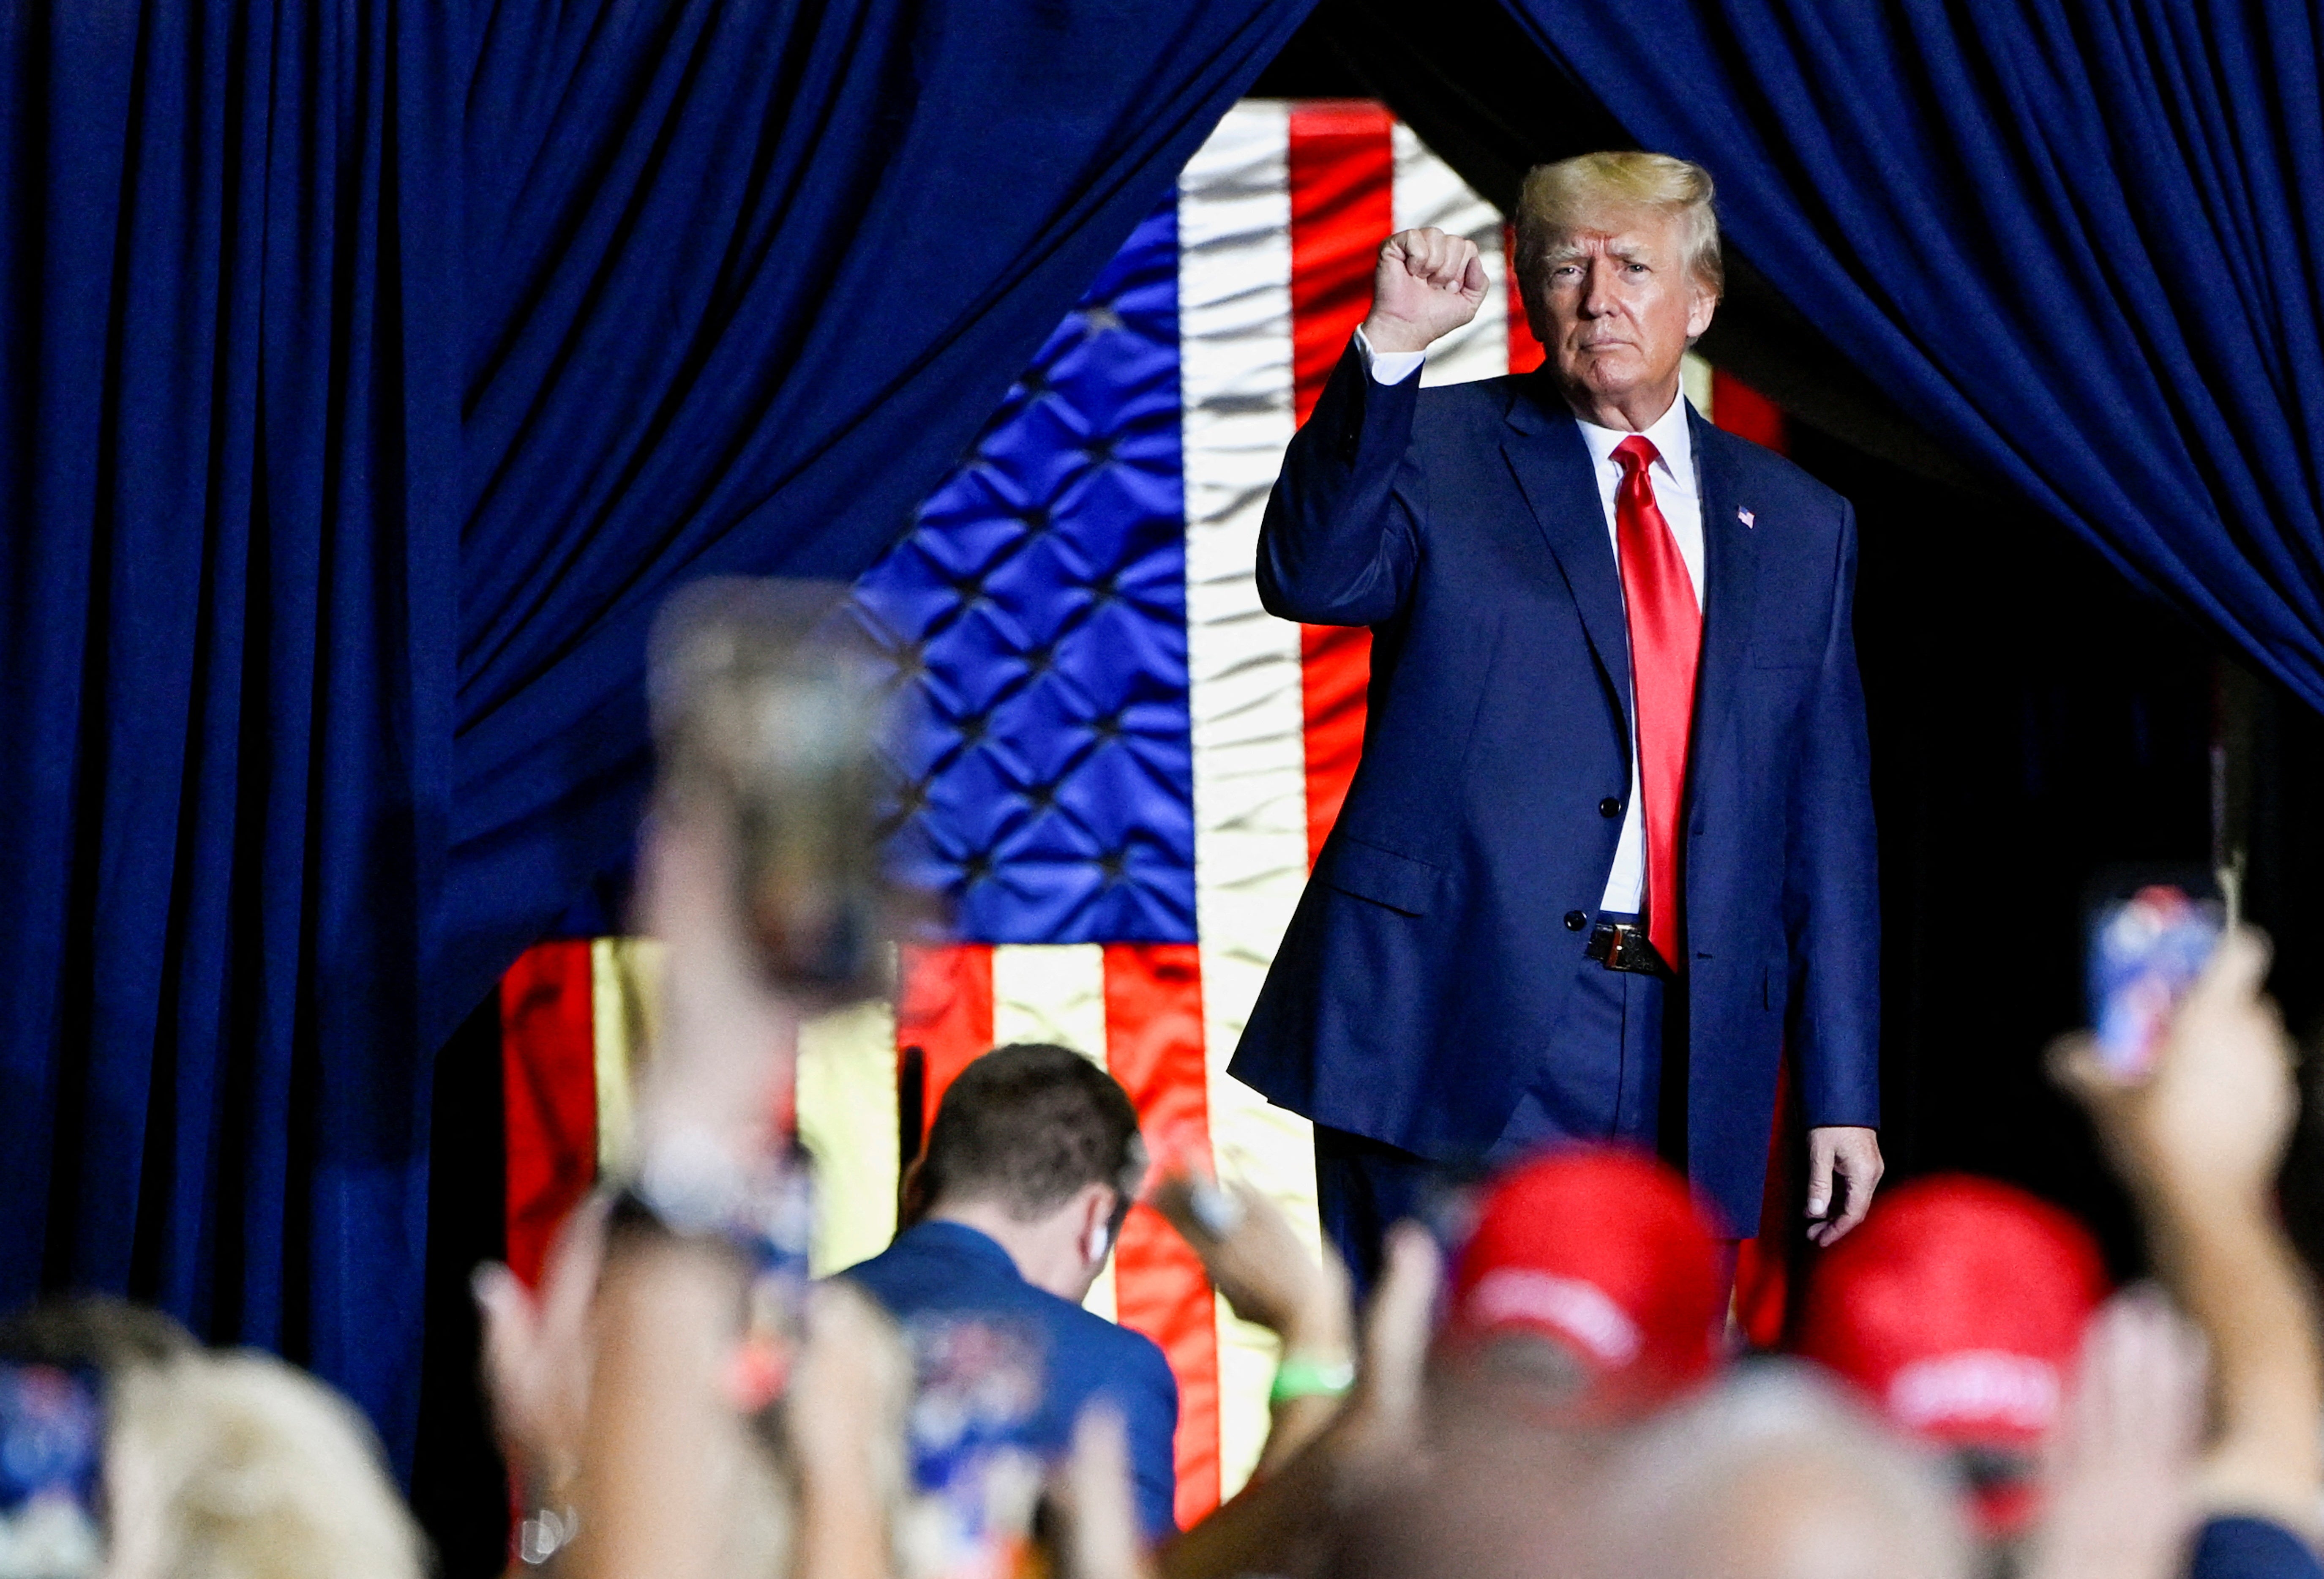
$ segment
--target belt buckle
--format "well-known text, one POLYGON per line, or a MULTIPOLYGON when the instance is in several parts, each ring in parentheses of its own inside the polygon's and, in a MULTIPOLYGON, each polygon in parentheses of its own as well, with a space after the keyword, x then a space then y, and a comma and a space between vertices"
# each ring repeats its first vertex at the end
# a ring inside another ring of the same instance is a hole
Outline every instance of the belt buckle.
POLYGON ((1600 921, 1593 928, 1585 949, 1586 957, 1600 962, 1609 970, 1632 974, 1665 974, 1669 969, 1652 943, 1646 928, 1632 923, 1600 921))

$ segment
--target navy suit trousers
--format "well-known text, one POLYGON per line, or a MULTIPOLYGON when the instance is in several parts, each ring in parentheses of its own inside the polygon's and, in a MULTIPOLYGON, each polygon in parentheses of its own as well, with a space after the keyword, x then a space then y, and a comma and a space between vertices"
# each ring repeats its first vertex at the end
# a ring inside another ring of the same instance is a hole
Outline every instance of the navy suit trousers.
MULTIPOLYGON (((1683 1158, 1683 1103, 1665 1101, 1665 1093, 1683 1093, 1684 988, 1652 975, 1610 971, 1595 961, 1584 961, 1551 1046, 1543 1048, 1537 1068, 1499 1138, 1473 1164, 1495 1169, 1561 1140, 1613 1140, 1683 1158), (1560 1083, 1564 1070, 1608 1067, 1621 1070, 1611 1112, 1560 1083)), ((1377 1272, 1384 1235, 1392 1223, 1408 1217, 1432 1222, 1442 1193, 1456 1181, 1458 1172, 1385 1143, 1318 1124, 1315 1141, 1320 1219, 1361 1289, 1368 1289, 1377 1272)))

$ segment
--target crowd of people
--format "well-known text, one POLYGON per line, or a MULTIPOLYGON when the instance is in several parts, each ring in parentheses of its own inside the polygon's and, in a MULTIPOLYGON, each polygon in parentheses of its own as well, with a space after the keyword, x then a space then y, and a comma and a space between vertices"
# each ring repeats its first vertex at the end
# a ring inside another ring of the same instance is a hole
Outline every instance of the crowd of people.
MULTIPOLYGON (((566 1224, 537 1290, 490 1268, 478 1279, 487 1387, 521 1517, 511 1565, 600 1579, 779 1574, 807 1579, 1192 1579, 1559 1575, 1746 1579, 2103 1579, 2316 1574, 2324 1522, 2324 1391, 2314 1297, 2272 1205, 2297 1108, 2292 1044, 2264 990, 2265 944, 2232 930, 2176 1013, 2152 1073, 2126 1082, 2072 1038, 2052 1054, 2058 1079, 2085 1105, 2140 1214, 2154 1280, 2116 1291, 2085 1227, 2013 1187, 1964 1177, 1923 1177, 1883 1196, 1862 1227, 1815 1258, 1784 1354, 1740 1353, 1719 1242, 1686 1181, 1650 1154, 1606 1145, 1554 1149, 1446 1196, 1431 1219, 1394 1228, 1360 1313, 1350 1274, 1259 1193, 1145 1150, 1130 1100, 1096 1063, 1064 1048, 1009 1046, 976 1062, 948 1089, 901 1195, 900 1233, 881 1256, 819 1283, 804 1268, 812 1200, 788 1122, 787 1002, 750 959, 717 823, 667 812, 649 838, 644 919, 671 946, 663 1038, 639 1094, 641 1164, 566 1224), (1250 1485, 1189 1528, 1173 1519, 1176 1386, 1155 1344, 1082 1308, 1134 1200, 1176 1225, 1238 1313, 1281 1338, 1270 1436, 1250 1485)), ((358 1417, 317 1382, 267 1357, 207 1352, 166 1317, 98 1299, 25 1311, 0 1328, 0 1575, 418 1575, 429 1558, 358 1417)))

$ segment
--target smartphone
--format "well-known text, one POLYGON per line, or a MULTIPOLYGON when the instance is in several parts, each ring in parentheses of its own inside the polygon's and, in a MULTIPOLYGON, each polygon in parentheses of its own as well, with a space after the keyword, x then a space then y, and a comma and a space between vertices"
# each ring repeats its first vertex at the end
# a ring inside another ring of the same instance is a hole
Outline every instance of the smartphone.
POLYGON ((1046 1346, 1038 1328, 1009 1317, 956 1315, 918 1316, 906 1325, 916 1369, 916 1387, 908 1418, 908 1452, 915 1491, 899 1531, 903 1570, 917 1579, 1015 1579, 1030 1548, 1034 1513, 1047 1470, 1047 1450, 1035 1439, 1047 1380, 1046 1346))
POLYGON ((43 1364, 0 1362, 0 1575, 7 1579, 77 1579, 99 1572, 104 1556, 101 1499, 105 1419, 100 1382, 94 1371, 43 1364))
POLYGON ((814 1011, 838 1008, 886 993, 896 900, 880 849, 881 746, 887 738, 886 693, 877 662, 860 635, 834 612, 845 589, 824 583, 730 579, 698 582, 670 598, 656 626, 651 677, 655 722, 665 790, 721 805, 734 828, 738 863, 734 877, 759 962, 774 984, 814 1011))
POLYGON ((2100 897, 2091 907, 2089 926, 2087 978, 2089 1011, 2102 1066, 2117 1079, 2135 1082, 2150 1075, 2180 1002, 2202 973, 2224 930, 2224 909, 2203 877, 2182 877, 2176 881, 2139 881, 2100 897))

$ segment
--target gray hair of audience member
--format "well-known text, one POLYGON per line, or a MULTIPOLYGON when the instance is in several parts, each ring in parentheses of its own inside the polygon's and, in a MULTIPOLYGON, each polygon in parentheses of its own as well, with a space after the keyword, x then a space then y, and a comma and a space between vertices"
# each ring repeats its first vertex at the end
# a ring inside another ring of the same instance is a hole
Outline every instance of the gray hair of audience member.
POLYGON ((324 1385, 273 1357, 250 1352, 196 1353, 127 1366, 109 1378, 106 1484, 110 1513, 108 1579, 419 1579, 427 1568, 421 1536, 384 1473, 371 1430, 353 1408, 324 1385))
POLYGON ((1062 1046, 1028 1043, 1001 1047, 973 1060, 949 1085, 930 1130, 924 1154, 909 1184, 907 1217, 914 1217, 945 1201, 994 1200, 1019 1221, 1038 1221, 1091 1183, 1107 1185, 1120 1196, 1117 1220, 1137 1191, 1147 1166, 1135 1109, 1120 1084, 1092 1058, 1062 1046))
POLYGON ((97 1371, 106 1410, 106 1579, 420 1579, 427 1567, 423 1538, 384 1471, 374 1437, 364 1417, 330 1389, 276 1358, 253 1352, 212 1353, 166 1315, 102 1296, 49 1300, 0 1320, 0 1359, 97 1371))
POLYGON ((1774 1362, 1742 1368, 1720 1388, 1655 1421, 1625 1445, 1591 1519, 1583 1573, 1609 1579, 1964 1579, 1974 1570, 1974 1548, 1960 1517, 1957 1493, 1938 1460, 1904 1441, 1825 1380, 1792 1362, 1774 1362))
POLYGON ((1612 151, 1583 154, 1531 169, 1524 180, 1514 220, 1519 282, 1529 291, 1538 285, 1543 269, 1562 255, 1570 238, 1582 230, 1618 225, 1624 216, 1652 211, 1678 218, 1686 266, 1714 296, 1723 292, 1724 273, 1712 177, 1702 165, 1669 155, 1637 151, 1612 151))

